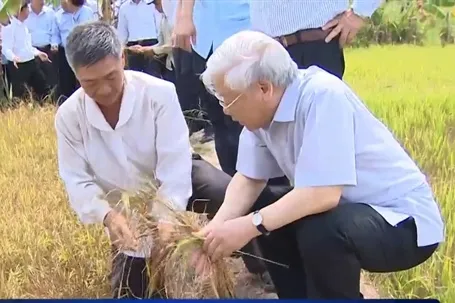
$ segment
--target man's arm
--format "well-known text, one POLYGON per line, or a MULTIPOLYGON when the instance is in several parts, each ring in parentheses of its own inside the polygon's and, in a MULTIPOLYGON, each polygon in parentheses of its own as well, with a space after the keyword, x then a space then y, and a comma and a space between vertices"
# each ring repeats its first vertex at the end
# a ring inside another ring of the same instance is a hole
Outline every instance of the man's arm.
POLYGON ((52 19, 53 19, 52 31, 51 38, 51 44, 52 48, 56 49, 61 43, 60 33, 58 25, 57 16, 57 14, 54 14, 52 19))
POLYGON ((362 17, 371 17, 376 10, 381 6, 384 1, 385 0, 354 0, 352 4, 352 9, 354 13, 362 17))
POLYGON ((213 220, 215 222, 222 222, 245 215, 250 209, 266 185, 267 180, 271 178, 279 177, 284 175, 282 171, 266 146, 257 135, 244 128, 239 139, 239 146, 237 166, 237 172, 228 186, 223 203, 213 220))
POLYGON ((192 194, 192 183, 191 179, 192 165, 192 152, 189 137, 189 131, 180 106, 174 84, 169 84, 166 88, 167 93, 163 97, 156 101, 156 150, 157 156, 156 177, 159 183, 159 194, 170 201, 177 210, 186 210, 188 200, 192 194))
POLYGON ((178 1, 177 10, 177 18, 184 17, 191 18, 192 21, 193 17, 193 13, 195 2, 195 0, 180 0, 178 1))
POLYGON ((57 148, 59 173, 65 185, 66 190, 68 194, 71 207, 76 213, 81 221, 86 224, 102 223, 107 214, 112 210, 108 203, 104 198, 105 194, 101 188, 95 182, 93 176, 89 171, 89 165, 85 158, 85 154, 82 142, 79 125, 70 114, 58 111, 56 116, 55 125, 57 136, 57 148))
POLYGON ((275 203, 260 210, 264 220, 264 226, 271 231, 293 222, 301 218, 327 211, 338 205, 344 187, 357 185, 354 125, 354 109, 349 100, 355 97, 341 81, 322 89, 314 95, 314 100, 305 119, 306 120, 302 146, 295 168, 295 188, 275 203))
POLYGON ((117 27, 118 35, 123 45, 127 43, 129 34, 125 12, 125 7, 122 3, 119 9, 117 27))
POLYGON ((6 59, 10 61, 14 61, 15 57, 15 55, 13 51, 13 46, 14 40, 13 33, 11 25, 9 25, 2 28, 2 52, 6 59))
POLYGON ((196 44, 196 35, 197 35, 193 20, 193 15, 195 0, 179 0, 177 7, 176 14, 175 23, 173 31, 173 46, 176 47, 181 48, 189 52, 193 51, 192 50, 192 45, 196 44))

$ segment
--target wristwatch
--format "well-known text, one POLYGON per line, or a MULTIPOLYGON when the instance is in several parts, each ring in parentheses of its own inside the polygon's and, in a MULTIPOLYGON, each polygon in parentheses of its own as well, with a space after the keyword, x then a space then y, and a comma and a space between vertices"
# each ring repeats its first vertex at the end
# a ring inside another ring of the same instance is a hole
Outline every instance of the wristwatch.
POLYGON ((252 220, 253 225, 255 226, 262 235, 268 236, 271 233, 264 227, 263 222, 263 217, 259 212, 258 210, 253 213, 252 220))

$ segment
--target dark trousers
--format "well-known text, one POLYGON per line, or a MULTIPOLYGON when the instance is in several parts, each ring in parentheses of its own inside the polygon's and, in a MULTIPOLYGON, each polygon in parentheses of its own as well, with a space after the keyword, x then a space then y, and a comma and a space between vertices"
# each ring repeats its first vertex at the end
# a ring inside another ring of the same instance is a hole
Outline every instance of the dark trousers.
POLYGON ((27 88, 32 89, 32 91, 40 102, 47 96, 49 92, 49 88, 46 83, 44 76, 39 68, 35 59, 25 62, 16 64, 19 66, 16 68, 13 62, 9 61, 7 66, 8 72, 9 81, 12 86, 13 97, 22 98, 27 97, 27 88))
POLYGON ((65 50, 62 46, 59 46, 58 55, 58 76, 59 74, 57 93, 58 103, 61 104, 77 90, 80 86, 73 71, 69 65, 66 57, 65 50))
POLYGON ((40 69, 45 77, 47 83, 50 88, 54 88, 57 86, 58 78, 58 53, 52 52, 51 49, 51 45, 47 45, 42 47, 37 47, 39 50, 47 54, 49 58, 52 62, 44 62, 40 60, 37 60, 38 65, 40 69))
MULTIPOLYGON (((163 63, 161 60, 157 60, 152 56, 134 53, 134 52, 127 50, 127 55, 128 69, 143 72, 156 77, 160 78, 162 77, 163 63)), ((158 39, 148 39, 144 40, 127 42, 127 47, 134 46, 132 45, 150 46, 154 45, 158 43, 158 39)))
POLYGON ((334 39, 328 43, 322 40, 320 41, 314 41, 299 43, 287 47, 287 50, 292 58, 297 64, 299 68, 306 68, 312 65, 315 65, 342 79, 345 69, 345 63, 343 49, 339 45, 339 39, 334 39))
POLYGON ((203 129, 209 124, 204 120, 208 119, 206 114, 204 114, 199 100, 199 93, 198 88, 200 84, 200 81, 194 71, 193 64, 193 53, 191 53, 179 48, 174 48, 173 52, 175 68, 175 85, 180 104, 189 128, 190 135, 203 129))
MULTIPOLYGON (((187 209, 199 213, 207 213, 209 217, 213 217, 220 207, 223 202, 226 189, 231 179, 231 177, 210 164, 197 155, 193 155, 192 179, 193 183, 193 194, 189 201, 187 209)), ((148 276, 146 270, 146 261, 142 258, 131 257, 121 253, 117 253, 113 248, 113 256, 111 278, 112 296, 115 298, 146 298, 147 294, 148 276)), ((159 297, 159 294, 152 294, 153 297, 159 297)))
MULTIPOLYGON (((394 227, 388 224, 379 213, 366 204, 354 203, 343 203, 332 210, 319 214, 306 217, 273 232, 268 236, 257 237, 263 255, 266 259, 290 266, 287 268, 266 262, 267 267, 280 299, 292 298, 297 299, 307 298, 312 299, 357 299, 362 298, 360 291, 360 279, 361 269, 381 273, 399 271, 409 269, 420 264, 429 258, 437 248, 438 244, 422 247, 417 247, 416 227, 413 219, 409 219, 394 227)), ((260 209, 276 201, 288 192, 290 188, 276 186, 266 188, 254 206, 253 210, 260 209)))

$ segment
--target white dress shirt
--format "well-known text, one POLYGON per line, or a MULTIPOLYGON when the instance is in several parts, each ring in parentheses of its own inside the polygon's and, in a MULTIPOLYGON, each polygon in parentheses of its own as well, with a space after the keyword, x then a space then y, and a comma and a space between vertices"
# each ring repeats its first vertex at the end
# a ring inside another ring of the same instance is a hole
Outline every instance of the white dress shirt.
MULTIPOLYGON (((155 179, 160 187, 160 193, 179 209, 185 211, 189 198, 192 194, 191 172, 192 168, 191 151, 188 130, 178 99, 174 84, 137 71, 125 71, 126 84, 118 122, 114 130, 108 123, 96 103, 84 93, 83 88, 79 89, 59 107, 56 115, 55 124, 57 135, 59 172, 68 193, 71 206, 84 224, 101 223, 106 215, 118 202, 122 192, 135 192, 143 187, 145 182, 155 179)), ((142 257, 148 253, 141 250, 137 252, 124 252, 129 255, 142 257)), ((148 242, 147 251, 152 243, 148 242)))
POLYGON ((2 29, 2 53, 8 61, 13 61, 16 55, 19 59, 19 63, 27 62, 33 60, 40 53, 36 48, 32 47, 32 39, 29 31, 24 23, 13 17, 11 19, 11 23, 2 29))
POLYGON ((159 24, 156 19, 156 9, 154 4, 148 0, 141 0, 137 3, 131 0, 129 0, 121 5, 119 10, 117 30, 120 38, 123 43, 149 39, 157 39, 159 24))

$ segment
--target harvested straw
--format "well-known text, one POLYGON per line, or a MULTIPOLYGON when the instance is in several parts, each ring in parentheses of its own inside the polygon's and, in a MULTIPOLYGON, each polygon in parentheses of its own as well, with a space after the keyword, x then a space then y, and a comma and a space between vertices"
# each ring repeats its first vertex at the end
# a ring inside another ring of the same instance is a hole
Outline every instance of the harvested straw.
POLYGON ((122 195, 123 203, 130 211, 135 208, 134 212, 139 215, 139 221, 136 232, 142 237, 151 238, 153 243, 148 263, 149 283, 149 294, 159 294, 165 298, 182 299, 225 298, 234 298, 234 276, 225 260, 213 262, 209 260, 210 270, 209 274, 204 276, 197 275, 194 268, 191 264, 191 258, 194 251, 201 248, 204 240, 196 235, 208 221, 205 215, 187 211, 178 211, 173 208, 171 203, 159 197, 155 186, 151 185, 146 189, 133 195, 122 195), (173 227, 169 236, 164 239, 159 235, 159 225, 163 218, 173 227), (152 206, 150 212, 145 211, 144 205, 152 206))

